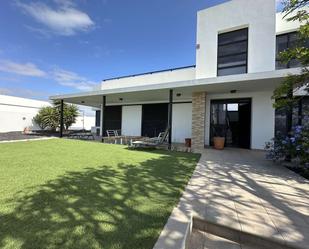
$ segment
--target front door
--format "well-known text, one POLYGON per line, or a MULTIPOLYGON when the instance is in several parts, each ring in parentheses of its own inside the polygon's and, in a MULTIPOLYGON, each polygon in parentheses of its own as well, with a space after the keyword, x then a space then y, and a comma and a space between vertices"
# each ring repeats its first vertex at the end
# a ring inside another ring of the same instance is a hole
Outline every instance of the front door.
POLYGON ((210 140, 210 144, 213 145, 213 137, 218 136, 225 137, 225 145, 227 146, 243 148, 250 148, 251 134, 251 99, 231 99, 227 100, 215 100, 211 101, 211 109, 210 140))

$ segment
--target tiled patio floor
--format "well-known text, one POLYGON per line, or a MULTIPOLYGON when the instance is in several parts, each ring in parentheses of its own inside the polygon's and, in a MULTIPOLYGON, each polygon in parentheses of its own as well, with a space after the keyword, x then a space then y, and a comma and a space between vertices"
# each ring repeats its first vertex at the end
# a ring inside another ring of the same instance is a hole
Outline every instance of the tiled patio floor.
MULTIPOLYGON (((309 182, 303 178, 283 167, 264 160, 264 152, 235 149, 227 149, 220 151, 206 149, 203 153, 199 163, 179 204, 174 210, 155 247, 156 249, 181 248, 186 227, 192 213, 201 216, 210 220, 248 232, 282 240, 286 243, 304 248, 309 248, 309 182)), ((208 237, 204 236, 204 241, 200 242, 205 248, 222 248, 212 244, 207 246, 208 237)))

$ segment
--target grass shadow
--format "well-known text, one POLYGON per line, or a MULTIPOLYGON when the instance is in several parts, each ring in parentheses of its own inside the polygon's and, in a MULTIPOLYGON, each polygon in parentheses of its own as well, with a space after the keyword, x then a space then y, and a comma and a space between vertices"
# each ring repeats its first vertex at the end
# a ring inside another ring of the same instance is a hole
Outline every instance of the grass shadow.
POLYGON ((117 167, 110 168, 108 164, 95 168, 87 168, 83 171, 73 172, 67 172, 65 175, 40 186, 34 194, 14 197, 11 201, 17 204, 12 212, 0 214, 0 248, 7 248, 122 248, 152 248, 157 239, 173 208, 178 202, 180 196, 194 169, 198 159, 198 155, 186 156, 180 153, 176 154, 162 151, 151 151, 151 153, 161 153, 162 157, 145 161, 137 165, 119 163, 117 167))

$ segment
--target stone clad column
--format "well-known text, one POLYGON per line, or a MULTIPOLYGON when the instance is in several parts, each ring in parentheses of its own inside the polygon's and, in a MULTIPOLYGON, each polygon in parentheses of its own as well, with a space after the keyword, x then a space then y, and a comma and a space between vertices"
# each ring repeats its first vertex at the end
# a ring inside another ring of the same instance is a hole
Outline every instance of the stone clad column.
POLYGON ((192 94, 192 149, 195 153, 204 149, 205 141, 205 124, 206 102, 206 92, 195 92, 193 93, 192 94))

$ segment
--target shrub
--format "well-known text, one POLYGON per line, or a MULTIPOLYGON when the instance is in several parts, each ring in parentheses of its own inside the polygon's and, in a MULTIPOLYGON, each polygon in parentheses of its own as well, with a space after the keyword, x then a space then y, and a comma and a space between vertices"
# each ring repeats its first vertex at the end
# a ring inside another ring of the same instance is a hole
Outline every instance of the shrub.
POLYGON ((279 161, 284 160, 288 154, 291 158, 291 159, 298 162, 306 167, 309 167, 309 125, 305 125, 303 126, 294 126, 289 136, 285 136, 279 133, 276 134, 276 136, 272 141, 267 143, 265 148, 268 152, 267 154, 267 158, 275 161, 279 161))

